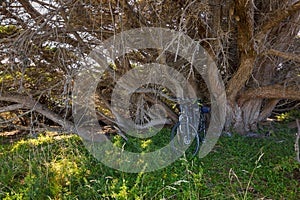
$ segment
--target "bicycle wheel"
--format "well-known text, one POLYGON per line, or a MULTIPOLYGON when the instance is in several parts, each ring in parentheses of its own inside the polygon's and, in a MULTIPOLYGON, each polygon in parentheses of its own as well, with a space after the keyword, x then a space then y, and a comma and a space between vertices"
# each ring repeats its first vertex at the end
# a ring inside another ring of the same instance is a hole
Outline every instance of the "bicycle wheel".
POLYGON ((205 142, 206 130, 206 122, 205 117, 202 113, 200 116, 200 119, 198 127, 198 134, 200 142, 203 143, 205 142))
POLYGON ((185 138, 188 137, 187 135, 179 132, 178 130, 181 124, 180 122, 177 122, 171 131, 171 138, 170 136, 171 142, 171 146, 173 151, 178 154, 183 153, 182 150, 185 149, 186 149, 185 153, 188 155, 192 154, 192 156, 195 156, 197 153, 199 149, 200 141, 198 133, 197 135, 197 130, 191 125, 189 123, 189 128, 195 132, 196 134, 194 137, 195 140, 191 140, 193 139, 193 136, 189 136, 192 138, 185 138))

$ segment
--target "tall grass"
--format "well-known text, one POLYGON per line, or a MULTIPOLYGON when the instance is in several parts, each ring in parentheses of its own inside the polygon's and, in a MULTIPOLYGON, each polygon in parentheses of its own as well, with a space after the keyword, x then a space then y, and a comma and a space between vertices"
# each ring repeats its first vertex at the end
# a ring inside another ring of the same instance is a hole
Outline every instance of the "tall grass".
MULTIPOLYGON (((262 139, 252 138, 246 138, 234 135, 233 137, 221 137, 214 149, 208 156, 202 159, 196 158, 191 159, 184 156, 168 167, 153 172, 133 174, 121 172, 107 167, 91 156, 82 143, 81 139, 76 136, 61 136, 57 137, 41 136, 36 139, 25 139, 12 144, 0 145, 0 199, 194 199, 297 199, 300 195, 299 183, 300 177, 299 165, 294 161, 293 142, 293 131, 281 128, 271 137, 262 139)), ((136 140, 127 143, 117 136, 112 140, 118 145, 125 145, 126 150, 137 151, 150 151, 164 145, 169 139, 169 130, 164 129, 161 134, 166 137, 154 138, 150 141, 136 140)))

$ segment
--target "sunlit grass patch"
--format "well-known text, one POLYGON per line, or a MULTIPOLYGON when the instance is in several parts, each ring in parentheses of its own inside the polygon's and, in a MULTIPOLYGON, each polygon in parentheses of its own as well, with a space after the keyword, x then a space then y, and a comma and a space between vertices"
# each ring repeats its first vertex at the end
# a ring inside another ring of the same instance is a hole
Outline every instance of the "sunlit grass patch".
MULTIPOLYGON (((49 133, 40 136, 36 139, 26 139, 12 144, 0 145, 0 199, 165 199, 244 199, 257 199, 261 198, 282 199, 295 199, 300 193, 299 188, 299 166, 294 160, 293 140, 294 136, 293 130, 283 129, 277 130, 273 136, 261 139, 255 138, 247 138, 236 135, 232 137, 221 137, 214 149, 209 155, 202 159, 197 158, 189 159, 183 157, 167 167, 153 172, 133 174, 121 172, 107 167, 92 156, 85 148, 80 138, 74 135, 58 135, 54 133, 49 137, 49 133), (258 163, 257 159, 263 154, 258 163)), ((149 152, 169 143, 170 130, 164 129, 156 136, 144 139, 129 138, 128 142, 118 135, 112 138, 115 145, 133 152, 149 152)))

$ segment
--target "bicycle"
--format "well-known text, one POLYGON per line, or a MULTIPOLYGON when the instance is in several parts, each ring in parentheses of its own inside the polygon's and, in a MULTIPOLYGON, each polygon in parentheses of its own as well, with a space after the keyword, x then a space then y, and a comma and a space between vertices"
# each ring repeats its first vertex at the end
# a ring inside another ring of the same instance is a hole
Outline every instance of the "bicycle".
MULTIPOLYGON (((205 114, 210 112, 210 108, 202 103, 200 99, 191 98, 185 97, 172 97, 165 94, 157 90, 145 88, 146 89, 141 89, 134 91, 137 93, 150 93, 157 94, 162 97, 168 100, 173 102, 177 102, 179 106, 180 113, 179 114, 178 121, 173 127, 171 131, 171 147, 174 152, 179 154, 189 149, 193 149, 193 142, 195 138, 193 157, 198 153, 200 147, 200 143, 204 143, 206 134, 206 123, 205 114)), ((136 126, 137 129, 143 129, 139 127, 148 127, 148 124, 141 126, 136 126)))
POLYGON ((171 131, 171 143, 172 149, 175 153, 179 153, 188 149, 194 148, 189 146, 195 146, 191 156, 195 156, 198 152, 200 147, 200 143, 204 143, 206 134, 206 123, 205 114, 210 112, 210 108, 202 104, 201 100, 197 99, 181 98, 176 97, 176 101, 180 103, 179 104, 180 109, 179 120, 173 127, 171 131), (193 139, 195 139, 195 143, 193 145, 193 139))

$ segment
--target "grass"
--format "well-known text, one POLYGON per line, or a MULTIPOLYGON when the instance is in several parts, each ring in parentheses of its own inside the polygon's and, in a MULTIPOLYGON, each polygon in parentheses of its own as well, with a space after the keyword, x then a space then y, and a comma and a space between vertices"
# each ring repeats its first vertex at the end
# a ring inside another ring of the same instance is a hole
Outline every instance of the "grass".
MULTIPOLYGON (((61 136, 57 137, 41 136, 37 139, 28 139, 19 141, 12 144, 0 145, 0 199, 297 199, 300 195, 300 173, 299 164, 294 161, 295 154, 293 147, 295 131, 280 126, 270 138, 246 138, 236 135, 229 137, 221 137, 214 149, 209 155, 202 159, 197 158, 189 159, 181 158, 168 167, 153 172, 133 174, 117 171, 107 167, 92 157, 84 147, 81 140, 78 136, 61 136)), ((159 137, 155 137, 151 140, 133 140, 125 145, 126 149, 138 152, 156 149, 168 143, 169 130, 163 129, 159 137)), ((124 141, 117 136, 113 139, 116 145, 124 145, 124 141)))

